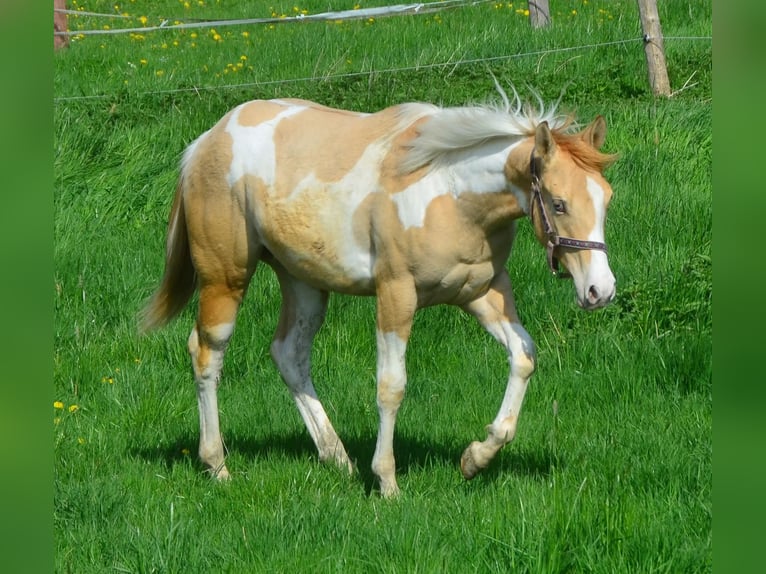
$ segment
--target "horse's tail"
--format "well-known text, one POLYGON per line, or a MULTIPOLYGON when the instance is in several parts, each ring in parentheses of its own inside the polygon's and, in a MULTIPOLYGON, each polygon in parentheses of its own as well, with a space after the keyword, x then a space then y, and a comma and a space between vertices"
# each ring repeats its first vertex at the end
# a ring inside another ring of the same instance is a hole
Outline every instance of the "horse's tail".
POLYGON ((183 198, 184 176, 183 171, 178 183, 169 221, 166 247, 165 268, 161 284, 144 306, 139 315, 139 331, 146 332, 164 326, 180 313, 188 303, 196 288, 196 276, 191 257, 183 198))

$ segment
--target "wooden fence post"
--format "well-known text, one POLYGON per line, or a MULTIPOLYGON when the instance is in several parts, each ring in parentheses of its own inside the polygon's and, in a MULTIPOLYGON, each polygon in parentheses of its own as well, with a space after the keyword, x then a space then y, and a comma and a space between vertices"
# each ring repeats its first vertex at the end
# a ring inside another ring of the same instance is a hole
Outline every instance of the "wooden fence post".
POLYGON ((644 37, 644 44, 650 85, 655 96, 671 96, 670 85, 666 65, 663 39, 656 0, 637 0, 638 4, 644 37))
MULTIPOLYGON (((56 11, 66 9, 65 0, 54 0, 54 32, 62 32, 67 31, 67 13, 56 11)), ((62 47, 67 47, 69 43, 69 36, 59 36, 54 34, 54 49, 58 49, 62 47)))
POLYGON ((528 2, 530 22, 533 27, 542 27, 546 26, 550 23, 549 0, 529 0, 528 2))

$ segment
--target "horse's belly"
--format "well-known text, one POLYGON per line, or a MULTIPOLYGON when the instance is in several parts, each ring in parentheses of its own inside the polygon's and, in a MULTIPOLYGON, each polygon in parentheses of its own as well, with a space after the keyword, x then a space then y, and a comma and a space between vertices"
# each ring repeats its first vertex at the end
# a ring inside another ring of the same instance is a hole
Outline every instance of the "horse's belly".
POLYGON ((369 295, 374 293, 374 282, 371 276, 369 258, 363 255, 346 252, 340 253, 336 247, 320 239, 316 239, 298 250, 293 246, 289 248, 281 245, 268 247, 272 255, 293 276, 317 288, 328 291, 359 295, 369 295))
POLYGON ((339 215, 333 225, 324 222, 318 213, 313 217, 298 216, 290 211, 282 214, 272 213, 268 224, 260 226, 258 233, 262 242, 276 260, 292 275, 315 287, 329 291, 363 295, 374 293, 374 284, 372 272, 372 257, 368 249, 358 243, 348 229, 343 217, 339 215))

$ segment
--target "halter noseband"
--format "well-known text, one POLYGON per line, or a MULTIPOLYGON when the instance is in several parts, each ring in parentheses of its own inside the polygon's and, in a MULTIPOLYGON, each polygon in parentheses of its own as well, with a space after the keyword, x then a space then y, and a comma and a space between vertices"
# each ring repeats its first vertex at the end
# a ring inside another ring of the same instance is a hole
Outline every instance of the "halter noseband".
MULTIPOLYGON (((539 209, 544 231, 547 238, 546 248, 548 265, 554 275, 562 279, 572 277, 568 271, 560 271, 558 258, 554 254, 556 247, 561 246, 581 250, 600 250, 606 252, 608 247, 602 242, 580 240, 558 235, 552 225, 548 216, 542 196, 541 183, 533 150, 530 159, 530 165, 532 201, 531 206, 537 205, 539 209)), ((530 207, 530 217, 532 212, 530 207)))

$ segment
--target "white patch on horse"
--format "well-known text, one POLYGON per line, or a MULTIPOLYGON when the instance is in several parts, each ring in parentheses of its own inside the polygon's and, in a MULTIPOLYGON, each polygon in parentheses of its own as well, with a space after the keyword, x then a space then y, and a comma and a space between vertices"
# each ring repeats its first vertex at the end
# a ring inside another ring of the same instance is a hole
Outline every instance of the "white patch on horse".
MULTIPOLYGON (((592 250, 586 281, 582 282, 580 298, 584 301, 588 299, 590 289, 595 287, 595 291, 601 297, 605 297, 610 300, 614 296, 616 280, 610 268, 606 251, 592 250)), ((586 186, 594 207, 594 226, 588 236, 588 241, 605 242, 604 224, 606 212, 604 188, 591 177, 586 177, 586 186)))
POLYGON ((377 188, 379 180, 379 167, 389 150, 385 142, 378 141, 369 144, 357 162, 342 179, 336 182, 328 183, 319 180, 314 172, 309 173, 290 193, 289 198, 294 199, 300 194, 325 186, 329 192, 324 196, 330 200, 325 206, 317 205, 317 210, 314 215, 323 221, 327 229, 335 229, 337 241, 335 248, 344 272, 356 282, 366 282, 372 279, 372 254, 367 246, 359 246, 355 240, 353 228, 354 222, 353 215, 362 203, 369 195, 369 190, 377 188), (344 217, 339 217, 338 213, 345 213, 344 217))
POLYGON ((604 230, 605 210, 604 199, 605 195, 604 190, 601 185, 589 176, 586 179, 586 184, 587 190, 591 197, 595 212, 594 217, 595 224, 588 236, 588 241, 604 242, 604 230))
POLYGON ((486 143, 465 149, 457 150, 437 159, 434 168, 423 178, 402 191, 393 195, 392 200, 396 204, 399 218, 405 229, 423 226, 428 207, 435 198, 449 194, 457 197, 464 193, 497 193, 510 190, 517 198, 527 203, 524 192, 519 188, 509 185, 504 170, 505 163, 510 153, 521 142, 517 141, 510 143, 506 140, 486 143))
POLYGON ((306 109, 306 106, 291 105, 271 119, 254 126, 239 124, 239 116, 246 103, 234 110, 224 130, 232 136, 232 160, 227 179, 228 183, 231 187, 245 175, 256 175, 270 186, 274 185, 276 177, 276 154, 273 135, 276 127, 281 120, 294 115, 306 109))

